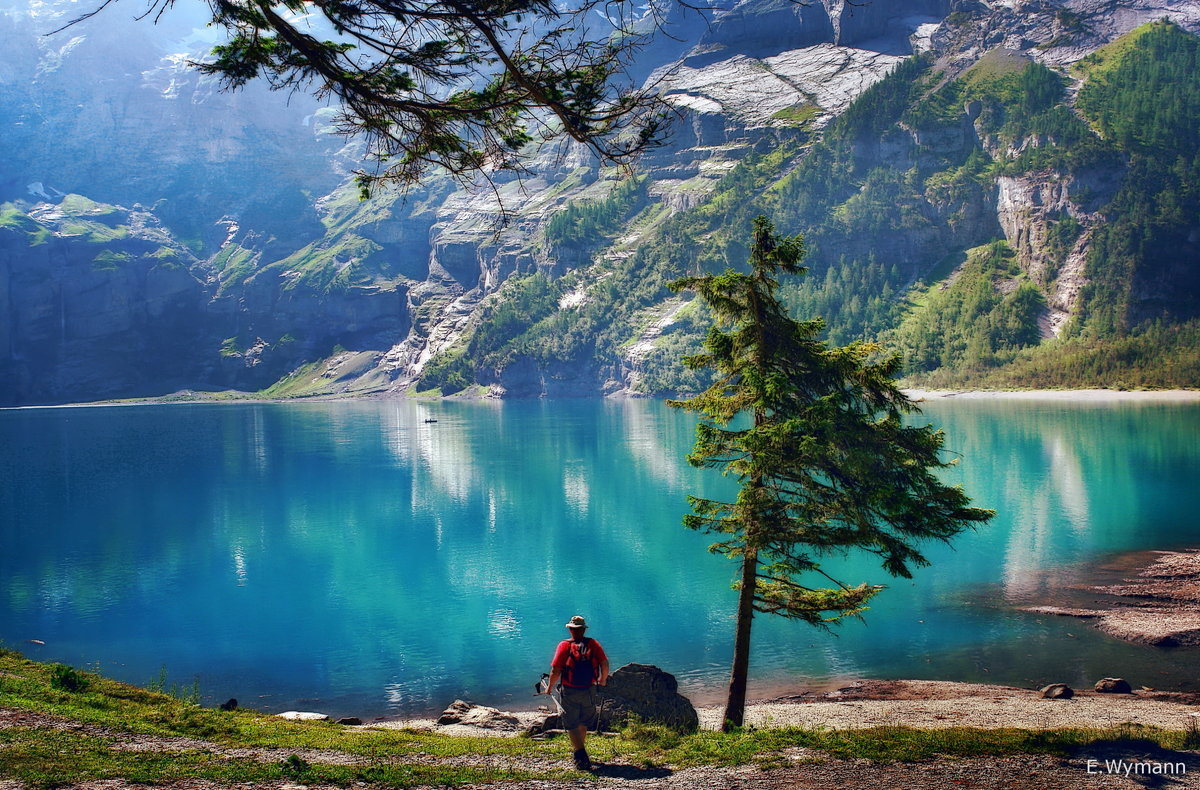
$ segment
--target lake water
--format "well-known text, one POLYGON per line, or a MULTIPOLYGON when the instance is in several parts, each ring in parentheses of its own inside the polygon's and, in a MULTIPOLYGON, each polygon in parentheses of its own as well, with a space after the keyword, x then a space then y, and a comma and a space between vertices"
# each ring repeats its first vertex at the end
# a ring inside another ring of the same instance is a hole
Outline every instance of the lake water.
MULTIPOLYGON (((616 666, 631 661, 656 664, 678 676, 686 693, 711 701, 726 681, 732 639, 733 565, 705 551, 710 539, 680 527, 688 493, 719 493, 728 481, 685 465, 694 422, 657 402, 580 400, 543 402, 382 402, 141 406, 0 411, 0 640, 36 659, 63 661, 144 685, 166 668, 169 682, 199 682, 206 703, 237 697, 243 705, 273 711, 302 707, 338 715, 411 715, 438 709, 457 697, 503 706, 533 704, 532 690, 570 616, 584 613, 616 666)), ((999 510, 993 522, 949 545, 928 546, 932 566, 895 582, 865 560, 836 563, 848 580, 890 584, 865 617, 829 633, 763 615, 756 620, 751 697, 857 676, 934 678, 1030 685, 1059 681, 1082 686, 1109 674, 1159 688, 1196 688, 1195 651, 1137 647, 1105 637, 1081 621, 1022 613, 1019 604, 1059 601, 1093 564, 1122 552, 1200 545, 1200 405, 953 400, 926 404, 925 418, 945 428, 948 448, 963 457, 947 478, 964 484, 978 505, 999 510)))

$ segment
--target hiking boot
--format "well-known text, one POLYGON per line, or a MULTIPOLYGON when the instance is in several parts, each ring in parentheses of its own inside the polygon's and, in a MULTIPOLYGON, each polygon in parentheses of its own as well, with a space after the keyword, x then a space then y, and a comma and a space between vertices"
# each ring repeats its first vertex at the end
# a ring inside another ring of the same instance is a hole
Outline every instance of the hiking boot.
POLYGON ((581 749, 573 752, 573 758, 575 766, 578 770, 585 771, 590 771, 592 768, 592 764, 588 755, 585 749, 581 749))

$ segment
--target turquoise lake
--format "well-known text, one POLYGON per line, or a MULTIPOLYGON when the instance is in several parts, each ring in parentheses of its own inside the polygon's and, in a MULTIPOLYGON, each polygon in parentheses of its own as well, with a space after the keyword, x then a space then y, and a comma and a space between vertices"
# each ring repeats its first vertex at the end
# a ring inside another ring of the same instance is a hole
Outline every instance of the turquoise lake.
MULTIPOLYGON (((377 402, 142 406, 0 410, 0 641, 36 659, 69 663, 143 685, 167 670, 169 683, 198 683, 206 704, 237 696, 242 705, 272 711, 300 708, 338 715, 413 715, 440 709, 457 697, 500 706, 534 705, 532 690, 570 616, 583 613, 614 663, 651 662, 675 674, 694 699, 712 701, 726 681, 732 640, 733 566, 705 550, 711 539, 681 528, 688 493, 718 494, 730 481, 686 466, 694 422, 658 402, 581 400, 537 402, 377 402)), ((946 479, 964 484, 976 504, 1000 511, 993 522, 949 545, 927 545, 931 565, 910 580, 893 580, 872 563, 851 558, 832 563, 848 581, 890 584, 861 622, 849 622, 831 634, 775 618, 756 619, 750 695, 760 697, 853 677, 930 678, 1035 685, 1053 681, 1085 686, 1110 674, 1158 688, 1197 689, 1196 651, 1138 647, 1105 637, 1080 620, 1028 615, 1019 606, 1064 601, 1095 566, 1130 551, 1195 547, 1200 537, 1200 404, 1070 403, 1055 401, 948 400, 926 403, 922 418, 945 428, 947 449, 962 456, 946 479)))

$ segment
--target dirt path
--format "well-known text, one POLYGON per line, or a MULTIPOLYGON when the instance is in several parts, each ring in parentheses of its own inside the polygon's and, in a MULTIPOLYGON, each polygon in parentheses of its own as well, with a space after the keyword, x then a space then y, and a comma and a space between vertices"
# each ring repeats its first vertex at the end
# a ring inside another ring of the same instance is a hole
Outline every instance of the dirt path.
MULTIPOLYGON (((1064 759, 1042 755, 1020 755, 998 758, 940 759, 926 762, 883 765, 862 761, 831 760, 766 768, 754 766, 690 768, 673 773, 664 769, 641 769, 631 766, 604 766, 598 770, 595 788, 618 790, 767 790, 790 788, 798 790, 987 790, 1120 790, 1140 788, 1200 788, 1200 756, 1188 753, 1111 753, 1105 757, 1082 755, 1064 759), (1108 774, 1103 760, 1126 760, 1125 765, 1137 764, 1167 766, 1180 773, 1138 775, 1108 774), (1089 759, 1096 760, 1089 773, 1089 759)), ((505 785, 505 790, 566 790, 580 787, 580 782, 532 782, 505 785)))
MULTIPOLYGON (((775 766, 701 767, 675 771, 623 765, 600 766, 594 780, 538 781, 462 786, 462 790, 575 790, 586 787, 601 790, 828 790, 1144 790, 1148 788, 1171 790, 1200 789, 1200 756, 1189 753, 1110 752, 1105 755, 1080 755, 1065 759, 1041 755, 988 758, 942 759, 917 763, 875 764, 865 761, 830 760, 775 766), (1163 774, 1137 773, 1146 766, 1161 766, 1172 772, 1163 774), (1117 773, 1107 773, 1104 760, 1114 761, 1117 773)), ((233 788, 206 781, 186 781, 163 785, 164 790, 326 790, 326 786, 292 784, 284 782, 237 786, 233 788)), ((100 780, 71 785, 70 790, 144 790, 145 786, 118 780, 100 780)), ((20 783, 0 780, 0 790, 26 790, 20 783)))

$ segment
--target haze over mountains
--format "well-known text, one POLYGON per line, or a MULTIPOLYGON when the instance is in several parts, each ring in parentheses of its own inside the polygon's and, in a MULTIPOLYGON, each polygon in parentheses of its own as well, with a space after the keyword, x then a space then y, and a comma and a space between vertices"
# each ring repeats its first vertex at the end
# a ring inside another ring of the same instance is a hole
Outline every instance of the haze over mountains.
POLYGON ((680 392, 700 385, 676 360, 702 337, 708 317, 664 285, 684 272, 741 264, 750 217, 763 212, 783 231, 807 234, 811 273, 787 289, 799 315, 824 315, 836 343, 872 337, 905 352, 913 382, 993 386, 1197 386, 1200 382, 1200 122, 1200 2, 878 0, 865 4, 745 0, 704 19, 675 10, 671 37, 661 36, 642 52, 635 71, 658 80, 681 114, 672 143, 645 156, 633 178, 597 166, 582 149, 563 143, 539 153, 531 176, 501 184, 501 198, 513 221, 498 233, 496 198, 435 178, 405 199, 386 194, 361 203, 349 176, 361 151, 329 129, 334 110, 301 93, 223 92, 187 64, 214 43, 197 8, 180 5, 156 27, 118 5, 62 33, 43 35, 84 10, 76 3, 2 2, 0 15, 0 129, 8 156, 0 179, 0 404, 46 403, 230 388, 280 395, 424 391, 515 397, 680 392))

